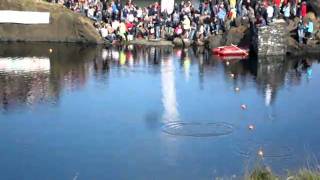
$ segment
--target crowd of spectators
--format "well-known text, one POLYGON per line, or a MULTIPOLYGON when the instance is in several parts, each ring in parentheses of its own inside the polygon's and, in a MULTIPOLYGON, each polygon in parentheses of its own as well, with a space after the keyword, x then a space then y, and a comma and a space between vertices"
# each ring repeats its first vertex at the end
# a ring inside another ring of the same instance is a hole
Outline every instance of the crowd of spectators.
POLYGON ((124 2, 117 0, 48 0, 56 3, 60 3, 72 10, 88 17, 95 21, 95 26, 105 40, 110 42, 121 41, 129 41, 137 38, 156 39, 164 39, 171 40, 176 37, 187 38, 191 40, 198 39, 204 39, 210 35, 222 33, 229 30, 231 26, 235 26, 240 22, 247 22, 252 27, 260 27, 268 25, 277 19, 283 19, 288 22, 292 19, 299 18, 300 20, 297 30, 297 36, 300 43, 303 43, 306 38, 312 38, 313 32, 313 22, 307 18, 307 2, 299 0, 204 0, 197 8, 189 1, 182 0, 175 4, 173 12, 161 11, 161 6, 159 2, 155 2, 146 7, 139 7, 131 0, 124 2))

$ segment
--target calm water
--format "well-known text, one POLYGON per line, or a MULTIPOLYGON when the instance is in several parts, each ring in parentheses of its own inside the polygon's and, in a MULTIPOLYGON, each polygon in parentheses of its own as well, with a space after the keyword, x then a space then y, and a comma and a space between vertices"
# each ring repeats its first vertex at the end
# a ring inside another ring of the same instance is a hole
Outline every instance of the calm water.
POLYGON ((117 48, 87 47, 67 45, 26 45, 6 44, 0 46, 0 159, 1 179, 57 179, 61 180, 116 179, 211 179, 217 177, 229 177, 240 178, 247 171, 258 164, 269 166, 278 173, 284 173, 286 169, 294 170, 309 165, 317 165, 320 149, 320 113, 319 109, 320 67, 319 60, 312 58, 294 60, 279 58, 223 62, 214 58, 211 53, 200 49, 190 49, 186 50, 167 48, 137 47, 117 48), (258 155, 259 150, 264 152, 263 158, 258 155), (248 125, 253 125, 255 130, 249 130, 248 125), (247 109, 241 109, 242 104, 246 105, 247 109))

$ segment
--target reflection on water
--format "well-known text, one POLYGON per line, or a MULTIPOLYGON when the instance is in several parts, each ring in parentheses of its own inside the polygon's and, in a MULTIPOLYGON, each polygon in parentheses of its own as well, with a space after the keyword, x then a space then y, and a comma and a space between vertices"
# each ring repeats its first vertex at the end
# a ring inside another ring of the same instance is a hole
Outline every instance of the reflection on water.
POLYGON ((161 76, 162 92, 163 96, 162 98, 164 109, 164 121, 179 121, 178 105, 176 97, 175 78, 175 68, 174 64, 173 59, 172 57, 168 57, 168 59, 164 59, 161 64, 161 76))
POLYGON ((58 179, 69 179, 75 175, 82 179, 126 179, 134 177, 138 179, 149 179, 155 177, 162 179, 211 179, 216 176, 241 175, 245 170, 244 164, 251 162, 254 165, 259 150, 263 148, 265 155, 263 162, 281 171, 287 168, 294 169, 303 166, 305 155, 313 152, 317 159, 320 155, 320 146, 317 142, 320 134, 315 128, 320 125, 318 119, 320 115, 316 108, 320 99, 316 94, 319 87, 319 61, 313 58, 303 59, 286 59, 282 57, 226 61, 214 59, 210 52, 202 48, 188 49, 174 49, 167 47, 160 48, 139 46, 111 47, 44 44, 2 44, 0 48, 0 131, 0 149, 4 158, 0 164, 5 179, 33 179, 37 177, 55 179, 57 174, 62 175, 58 179), (43 173, 36 177, 27 167, 34 171, 39 169, 43 173), (247 104, 247 109, 241 111, 240 104, 247 104), (248 124, 254 125, 254 129, 248 130, 248 124), (41 163, 41 167, 30 166, 41 163), (49 150, 57 153, 48 154, 49 150), (283 157, 287 160, 277 160, 283 157))
POLYGON ((6 72, 10 73, 10 72, 14 73, 21 72, 19 73, 28 72, 39 72, 43 71, 44 72, 48 72, 50 69, 50 62, 49 58, 35 57, 27 57, 19 58, 21 57, 15 58, 11 57, 9 58, 0 58, 0 71, 2 72, 6 72))

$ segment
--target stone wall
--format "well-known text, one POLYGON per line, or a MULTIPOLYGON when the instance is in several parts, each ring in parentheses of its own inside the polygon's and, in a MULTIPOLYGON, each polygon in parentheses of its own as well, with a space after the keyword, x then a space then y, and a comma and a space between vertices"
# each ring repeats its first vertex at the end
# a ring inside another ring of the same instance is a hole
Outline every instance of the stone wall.
POLYGON ((276 21, 278 22, 274 22, 268 26, 260 27, 257 30, 256 49, 258 56, 272 56, 285 55, 287 51, 288 40, 288 36, 287 25, 284 21, 276 21))

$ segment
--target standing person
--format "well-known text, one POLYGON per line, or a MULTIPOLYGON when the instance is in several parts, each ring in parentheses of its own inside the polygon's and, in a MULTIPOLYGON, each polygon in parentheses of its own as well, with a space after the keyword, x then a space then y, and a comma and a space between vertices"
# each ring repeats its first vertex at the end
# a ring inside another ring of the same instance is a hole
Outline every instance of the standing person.
POLYGON ((159 14, 155 15, 154 21, 155 35, 155 39, 160 39, 161 35, 161 23, 162 23, 159 15, 157 15, 159 14))
POLYGON ((196 22, 192 22, 190 33, 189 38, 190 40, 194 40, 195 35, 196 33, 197 27, 197 23, 196 22))
POLYGON ((274 14, 274 7, 272 5, 268 5, 267 8, 267 23, 268 25, 272 22, 274 14))
POLYGON ((305 1, 303 3, 302 1, 301 8, 301 16, 304 18, 307 14, 307 5, 305 1))
POLYGON ((237 12, 237 15, 240 16, 242 15, 242 12, 243 0, 237 0, 236 8, 237 12))
POLYGON ((224 27, 224 23, 226 15, 226 11, 223 4, 221 4, 218 10, 217 19, 218 20, 217 25, 217 33, 219 33, 219 30, 222 29, 223 31, 224 27))
POLYGON ((281 0, 275 0, 273 1, 274 5, 274 16, 275 18, 279 18, 280 11, 281 5, 281 0))
POLYGON ((289 21, 290 15, 291 6, 290 8, 290 2, 289 2, 284 6, 283 10, 284 14, 284 18, 288 24, 289 21))
POLYGON ((229 3, 230 9, 236 8, 236 0, 229 0, 229 3))
POLYGON ((301 43, 302 45, 303 41, 303 40, 305 36, 305 27, 301 18, 298 24, 298 28, 297 31, 298 35, 298 39, 299 43, 301 43))
POLYGON ((182 23, 183 24, 183 28, 187 37, 189 36, 189 34, 191 26, 191 22, 188 16, 186 15, 184 15, 184 19, 182 23))
POLYGON ((297 14, 297 4, 298 0, 290 0, 291 10, 291 12, 292 16, 296 16, 297 14))
POLYGON ((87 4, 87 0, 80 0, 78 1, 79 3, 80 13, 83 14, 85 13, 85 8, 84 7, 86 2, 87 4))
POLYGON ((175 11, 172 17, 173 21, 172 19, 173 23, 174 28, 175 27, 179 24, 180 20, 180 16, 178 12, 179 11, 175 11))
POLYGON ((117 19, 119 12, 118 8, 114 0, 111 1, 112 15, 112 20, 113 20, 117 19))

